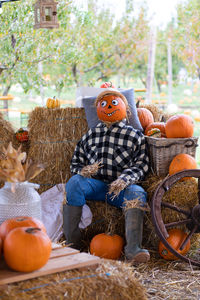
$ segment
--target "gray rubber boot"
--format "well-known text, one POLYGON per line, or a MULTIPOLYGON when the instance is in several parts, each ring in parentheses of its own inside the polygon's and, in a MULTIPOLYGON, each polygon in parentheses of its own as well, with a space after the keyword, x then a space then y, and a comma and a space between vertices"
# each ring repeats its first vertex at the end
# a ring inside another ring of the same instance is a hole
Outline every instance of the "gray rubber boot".
POLYGON ((147 262, 150 258, 149 252, 146 250, 141 248, 143 229, 143 219, 144 213, 141 209, 135 208, 131 208, 127 210, 125 210, 125 231, 126 241, 125 252, 125 256, 127 260, 134 264, 143 263, 147 262))
POLYGON ((66 204, 64 205, 63 206, 63 227, 64 233, 66 240, 67 245, 70 247, 80 250, 81 248, 81 232, 79 227, 79 223, 81 219, 82 211, 82 206, 70 206, 66 204))

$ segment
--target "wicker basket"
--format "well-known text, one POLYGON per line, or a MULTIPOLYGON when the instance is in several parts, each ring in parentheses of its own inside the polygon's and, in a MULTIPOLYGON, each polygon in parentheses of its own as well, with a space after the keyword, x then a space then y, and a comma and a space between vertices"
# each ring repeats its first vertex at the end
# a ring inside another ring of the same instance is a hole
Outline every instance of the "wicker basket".
POLYGON ((159 176, 165 176, 168 174, 169 166, 172 160, 177 154, 184 153, 188 154, 194 157, 195 157, 196 153, 196 147, 198 146, 197 141, 198 143, 198 137, 184 138, 176 138, 178 139, 170 138, 156 138, 145 136, 148 147, 148 149, 150 160, 150 164, 152 172, 159 176))

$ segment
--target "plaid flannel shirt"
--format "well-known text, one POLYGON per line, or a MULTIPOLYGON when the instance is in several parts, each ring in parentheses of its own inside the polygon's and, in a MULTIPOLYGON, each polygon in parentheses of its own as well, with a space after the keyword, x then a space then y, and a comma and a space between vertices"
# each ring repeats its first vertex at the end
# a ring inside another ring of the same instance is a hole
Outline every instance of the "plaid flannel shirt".
POLYGON ((102 167, 98 169, 97 174, 91 177, 110 183, 117 179, 121 179, 125 181, 127 185, 135 183, 143 179, 149 168, 149 159, 146 152, 146 147, 144 135, 139 130, 135 130, 130 126, 126 125, 122 122, 112 124, 108 129, 104 123, 99 123, 96 128, 89 129, 87 133, 80 139, 76 146, 71 162, 70 170, 72 174, 80 174, 81 170, 84 166, 93 164, 97 162, 102 162, 102 167))

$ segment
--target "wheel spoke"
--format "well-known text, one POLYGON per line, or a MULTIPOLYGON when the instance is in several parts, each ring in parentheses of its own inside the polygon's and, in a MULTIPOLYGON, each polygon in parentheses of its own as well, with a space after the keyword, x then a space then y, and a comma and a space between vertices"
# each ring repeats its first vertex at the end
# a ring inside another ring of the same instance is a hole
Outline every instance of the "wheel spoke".
POLYGON ((200 176, 198 179, 198 194, 199 204, 200 202, 200 176))
POLYGON ((161 206, 168 208, 169 208, 183 214, 187 216, 190 216, 191 212, 187 211, 176 206, 166 202, 161 202, 161 206))
POLYGON ((167 229, 172 227, 181 225, 190 223, 190 222, 193 220, 189 218, 189 219, 182 220, 174 222, 168 223, 165 224, 165 226, 167 229))
POLYGON ((180 250, 183 250, 189 239, 191 239, 192 235, 194 234, 198 227, 198 225, 195 225, 194 227, 190 232, 183 242, 180 247, 180 250))

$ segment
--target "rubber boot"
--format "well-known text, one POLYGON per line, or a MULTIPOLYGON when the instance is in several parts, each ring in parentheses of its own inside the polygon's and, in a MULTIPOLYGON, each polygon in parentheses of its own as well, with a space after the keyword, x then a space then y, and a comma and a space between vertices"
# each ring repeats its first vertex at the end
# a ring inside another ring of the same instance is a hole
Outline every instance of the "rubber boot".
POLYGON ((144 249, 141 249, 142 236, 143 232, 143 219, 144 213, 141 209, 135 208, 131 208, 127 210, 125 210, 125 234, 126 238, 125 255, 126 259, 133 264, 145 263, 146 262, 150 259, 150 256, 148 251, 144 249))
POLYGON ((82 206, 70 206, 66 204, 64 205, 63 206, 63 227, 64 233, 66 240, 66 244, 73 248, 80 250, 81 250, 81 232, 79 227, 80 219, 81 221, 82 210, 82 206))

